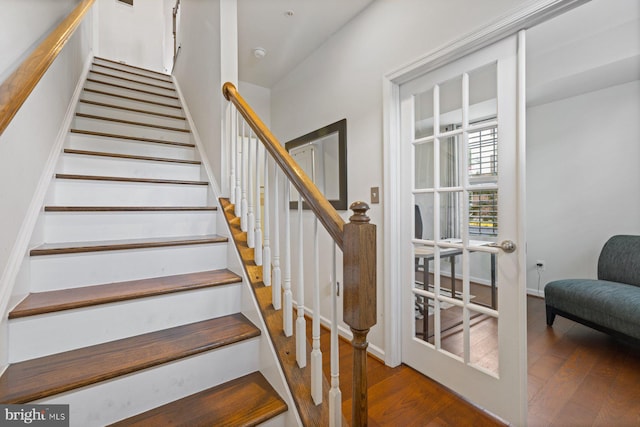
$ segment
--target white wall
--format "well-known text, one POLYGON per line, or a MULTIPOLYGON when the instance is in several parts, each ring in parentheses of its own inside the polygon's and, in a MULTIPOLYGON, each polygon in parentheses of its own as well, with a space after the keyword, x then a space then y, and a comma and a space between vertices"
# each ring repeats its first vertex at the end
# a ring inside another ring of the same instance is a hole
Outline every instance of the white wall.
MULTIPOLYGON (((92 13, 88 13, 82 23, 4 132, 0 137, 0 224, 0 311, 1 319, 6 319, 4 312, 15 277, 9 271, 15 271, 25 254, 26 247, 18 251, 16 244, 19 235, 24 245, 28 241, 32 230, 24 228, 30 212, 30 204, 42 202, 33 199, 40 180, 49 180, 41 175, 49 158, 58 154, 52 151, 67 109, 87 58, 90 54, 93 35, 92 13)), ((32 50, 34 41, 41 39, 44 34, 49 32, 79 2, 75 1, 21 0, 3 3, 3 12, 0 18, 0 42, 2 46, 1 73, 5 78, 7 67, 14 69, 16 59, 25 57, 24 49, 32 50), (19 40, 13 40, 14 34, 21 34, 19 40)), ((6 346, 0 337, 0 367, 4 361, 6 346)), ((0 319, 0 336, 6 324, 0 319)))
POLYGON ((126 62, 125 63, 166 73, 171 71, 166 66, 164 61, 165 51, 165 31, 171 32, 171 28, 166 29, 167 23, 171 24, 171 18, 167 22, 165 14, 171 16, 171 6, 167 5, 165 1, 151 0, 135 0, 133 6, 114 0, 98 0, 99 29, 97 55, 109 59, 126 62), (164 5, 168 6, 166 11, 164 5))
POLYGON ((226 191, 226 164, 222 161, 225 147, 221 143, 222 122, 228 104, 221 92, 222 84, 226 81, 230 81, 237 85, 237 39, 236 26, 231 20, 236 19, 234 0, 199 1, 195 0, 181 0, 181 50, 174 69, 174 73, 205 149, 205 153, 212 168, 215 177, 222 189, 226 191), (223 15, 227 21, 223 22, 223 15))
POLYGON ((541 273, 540 291, 549 280, 568 278, 596 278, 598 256, 606 240, 614 234, 640 234, 640 87, 640 81, 631 82, 527 109, 527 210, 528 258, 527 285, 530 290, 538 292, 538 274, 534 267, 536 260, 546 260, 546 271, 541 273))
POLYGON ((638 81, 640 74, 640 4, 635 0, 593 0, 587 4, 529 30, 527 37, 527 129, 528 234, 527 285, 530 293, 542 295, 542 289, 548 281, 561 278, 580 277, 595 278, 598 255, 605 241, 615 233, 640 233, 640 176, 637 164, 640 159, 640 138, 638 121, 640 104, 638 81), (535 267, 537 259, 546 261, 545 271, 538 273, 535 267))
POLYGON ((250 83, 242 81, 239 81, 238 87, 238 91, 254 110, 265 124, 266 126, 270 127, 271 123, 271 93, 270 89, 250 83))
MULTIPOLYGON (((496 0, 477 2, 458 0, 447 1, 425 0, 378 0, 372 4, 272 88, 272 128, 276 136, 283 142, 347 117, 348 201, 369 200, 370 186, 382 187, 383 178, 382 145, 383 138, 382 77, 387 73, 492 21, 524 1, 496 0)), ((382 204, 372 205, 369 214, 372 222, 378 225, 378 323, 369 335, 371 344, 384 350, 384 297, 382 240, 384 224, 382 204)), ((323 272, 328 269, 328 252, 323 250, 323 272)), ((329 301, 326 297, 323 302, 322 313, 329 313, 329 301)), ((307 306, 311 303, 309 290, 305 299, 307 306)), ((384 203, 385 189, 381 188, 381 202, 384 203)), ((328 280, 328 274, 323 273, 322 284, 328 280)), ((344 212, 344 219, 348 218, 350 212, 344 212)))
POLYGON ((44 0, 3 0, 2 5, 3 12, 0 16, 0 53, 0 82, 4 80, 36 46, 41 39, 52 30, 75 6, 80 0, 62 0, 53 2, 44 0))
POLYGON ((221 123, 220 125, 221 103, 220 28, 220 0, 206 2, 194 0, 182 0, 181 5, 181 22, 186 24, 182 26, 181 39, 181 51, 174 69, 174 73, 205 149, 206 154, 212 166, 216 179, 220 182, 220 168, 221 164, 220 145, 221 123))

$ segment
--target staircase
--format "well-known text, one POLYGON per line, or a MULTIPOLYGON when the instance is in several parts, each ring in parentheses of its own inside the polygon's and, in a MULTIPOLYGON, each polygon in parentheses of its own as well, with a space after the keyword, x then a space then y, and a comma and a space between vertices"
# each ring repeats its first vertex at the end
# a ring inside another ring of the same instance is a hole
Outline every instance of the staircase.
POLYGON ((0 403, 25 403, 70 404, 71 426, 132 425, 232 425, 285 425, 287 405, 261 373, 262 330, 241 313, 246 291, 241 277, 227 269, 228 239, 217 203, 170 76, 96 58, 87 78, 69 135, 34 235, 40 240, 30 251, 30 292, 9 314, 9 366, 0 378, 0 403))

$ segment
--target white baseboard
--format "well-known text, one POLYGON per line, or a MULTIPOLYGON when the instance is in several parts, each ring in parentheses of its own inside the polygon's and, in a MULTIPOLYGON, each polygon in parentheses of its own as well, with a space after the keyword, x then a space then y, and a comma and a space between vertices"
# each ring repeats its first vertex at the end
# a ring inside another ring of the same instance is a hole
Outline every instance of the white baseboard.
POLYGON ((528 288, 526 290, 528 295, 544 298, 544 290, 541 290, 528 288))
POLYGON ((8 306, 15 281, 27 252, 33 232, 43 205, 46 194, 55 171, 56 165, 75 115, 75 109, 79 99, 93 59, 93 54, 90 52, 86 60, 72 96, 69 103, 54 144, 50 152, 32 199, 8 259, 7 265, 0 279, 0 313, 4 313, 8 306))
POLYGON ((50 182, 53 176, 58 159, 61 153, 73 119, 75 115, 75 109, 93 58, 91 51, 88 55, 68 106, 54 143, 45 164, 37 186, 28 208, 26 214, 9 255, 6 266, 0 277, 0 329, 0 373, 6 369, 8 360, 8 326, 6 312, 19 301, 12 298, 15 285, 28 250, 31 239, 45 199, 50 182))
MULTIPOLYGON (((484 286, 491 286, 491 281, 487 279, 477 277, 473 276, 469 276, 469 280, 475 284, 483 285, 484 286)), ((441 268, 440 275, 446 277, 450 278, 451 277, 451 273, 441 268)), ((463 277, 461 274, 456 274, 456 279, 462 281, 463 277)), ((434 272, 430 270, 429 273, 433 275, 434 272)))
MULTIPOLYGON (((367 350, 371 355, 375 357, 384 362, 385 360, 385 351, 381 348, 371 343, 369 343, 367 350)), ((338 325, 338 335, 350 341, 354 338, 350 330, 345 327, 341 325, 338 325)), ((327 318, 321 315, 320 320, 321 324, 325 326, 326 328, 331 329, 331 321, 327 318)), ((313 318, 313 313, 310 308, 305 307, 304 309, 307 316, 313 318)), ((295 307, 297 303, 294 300, 293 305, 295 307)))

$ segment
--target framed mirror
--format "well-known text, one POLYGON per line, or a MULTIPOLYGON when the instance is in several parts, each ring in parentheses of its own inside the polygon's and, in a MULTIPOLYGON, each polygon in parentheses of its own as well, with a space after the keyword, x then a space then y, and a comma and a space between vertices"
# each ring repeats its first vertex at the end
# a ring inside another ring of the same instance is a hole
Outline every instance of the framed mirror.
MULTIPOLYGON (((336 210, 347 210, 347 175, 346 152, 346 118, 287 142, 285 148, 329 201, 336 210)), ((298 192, 292 187, 290 200, 291 208, 297 208, 298 192)), ((309 209, 305 202, 302 208, 309 209)))

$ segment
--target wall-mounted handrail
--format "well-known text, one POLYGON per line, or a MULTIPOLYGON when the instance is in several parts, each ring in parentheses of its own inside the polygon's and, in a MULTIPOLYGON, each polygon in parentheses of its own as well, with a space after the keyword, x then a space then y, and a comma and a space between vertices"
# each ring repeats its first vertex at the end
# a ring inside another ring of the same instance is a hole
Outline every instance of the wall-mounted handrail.
POLYGON ((289 179, 322 223, 338 246, 342 249, 343 245, 343 230, 345 222, 328 200, 324 197, 306 174, 291 157, 286 150, 261 120, 253 111, 239 93, 232 83, 228 82, 223 85, 223 92, 226 99, 233 103, 244 118, 254 131, 256 135, 264 144, 267 150, 289 179))
POLYGON ((180 0, 176 0, 176 4, 172 10, 172 23, 173 27, 172 31, 173 35, 173 60, 175 65, 178 54, 179 48, 177 44, 177 17, 179 10, 180 4, 180 0))
POLYGON ((86 13, 91 7, 95 0, 82 0, 75 8, 33 51, 3 83, 0 87, 0 135, 2 134, 37 84, 69 40, 81 22, 86 13))

